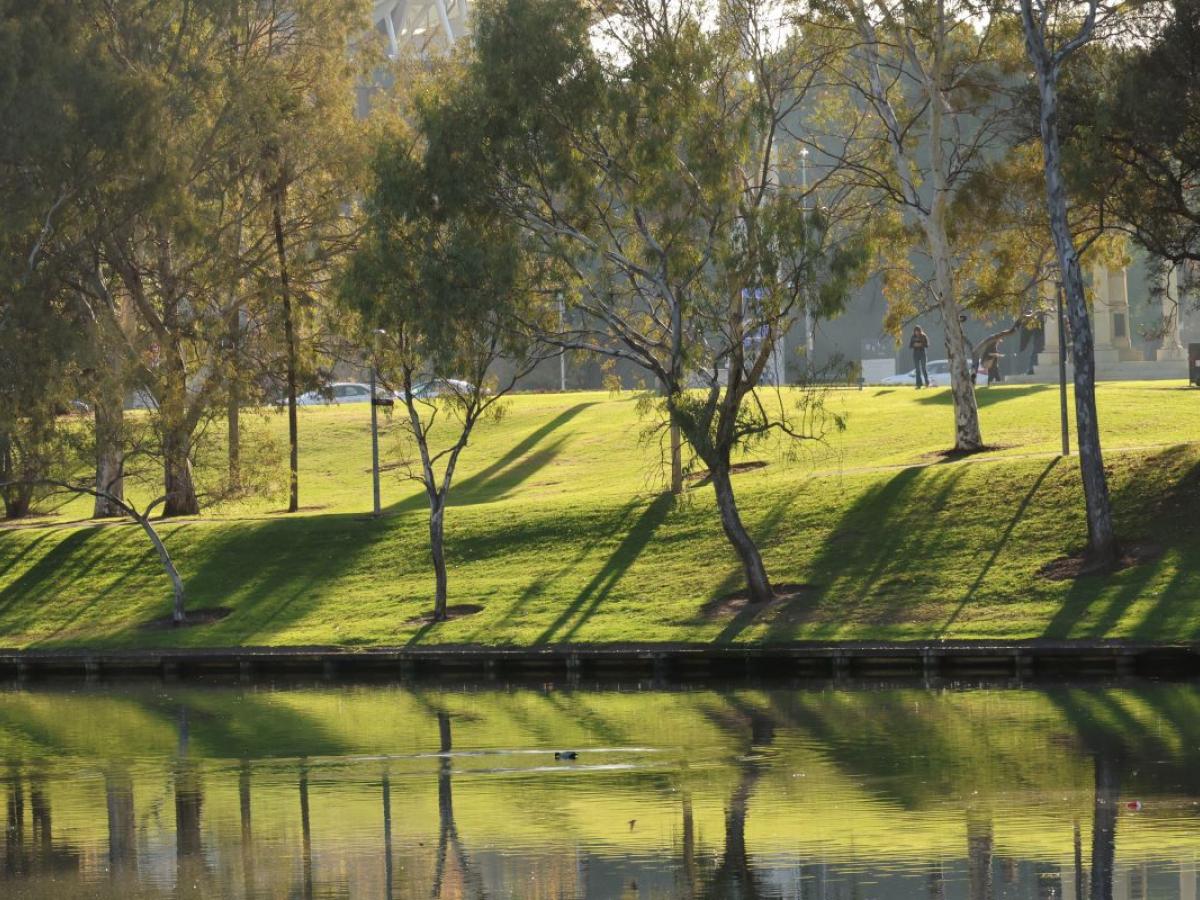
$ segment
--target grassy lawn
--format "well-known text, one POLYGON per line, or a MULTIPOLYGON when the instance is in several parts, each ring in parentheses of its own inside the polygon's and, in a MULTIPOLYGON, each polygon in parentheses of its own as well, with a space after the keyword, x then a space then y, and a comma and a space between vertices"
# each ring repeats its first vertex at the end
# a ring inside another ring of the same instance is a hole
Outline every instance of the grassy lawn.
MULTIPOLYGON (((1045 386, 1000 386, 979 390, 984 437, 998 449, 966 462, 942 462, 935 454, 949 444, 952 424, 949 392, 879 389, 833 393, 828 406, 846 417, 846 430, 794 452, 774 445, 757 452, 766 466, 736 476, 739 502, 775 580, 811 586, 794 599, 752 612, 713 612, 713 601, 740 587, 740 570, 722 535, 710 487, 695 486, 680 504, 663 495, 659 448, 644 441, 634 398, 601 393, 517 396, 500 422, 482 425, 464 455, 447 525, 451 604, 480 604, 483 612, 429 629, 412 620, 427 610, 432 590, 423 495, 402 477, 395 432, 385 431, 384 519, 370 519, 368 408, 306 408, 301 418, 301 515, 281 515, 278 495, 216 506, 198 520, 163 525, 164 536, 185 577, 191 607, 228 606, 235 611, 221 622, 175 631, 145 631, 136 626, 167 612, 169 589, 143 535, 132 526, 91 526, 83 502, 63 503, 35 526, 0 531, 0 647, 280 644, 394 645, 408 643, 538 644, 633 641, 734 642, 820 639, 1102 637, 1172 640, 1200 638, 1200 530, 1195 526, 1200 480, 1200 394, 1175 383, 1101 384, 1098 394, 1120 534, 1162 551, 1153 559, 1110 576, 1051 582, 1038 573, 1044 563, 1080 547, 1085 535, 1076 459, 1058 459, 1058 394, 1045 386)), ((282 446, 284 421, 272 414, 256 427, 282 446)), ((219 434, 201 466, 215 473, 224 456, 219 434)))

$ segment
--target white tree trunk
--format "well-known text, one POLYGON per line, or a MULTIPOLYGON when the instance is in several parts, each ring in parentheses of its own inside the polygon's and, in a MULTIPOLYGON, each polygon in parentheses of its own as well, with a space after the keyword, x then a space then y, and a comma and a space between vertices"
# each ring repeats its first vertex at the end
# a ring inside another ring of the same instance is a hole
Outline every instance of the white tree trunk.
POLYGON ((1036 68, 1041 107, 1040 118, 1049 219, 1067 299, 1067 309, 1071 332, 1074 390, 1080 466, 1088 525, 1087 562, 1097 569, 1115 564, 1118 554, 1100 439, 1095 396, 1094 340, 1086 300, 1080 260, 1069 225, 1066 187, 1062 171, 1061 150, 1057 124, 1057 64, 1047 56, 1042 37, 1034 32, 1032 17, 1026 9, 1024 16, 1027 48, 1036 68))
POLYGON ((185 598, 183 582, 175 565, 159 535, 146 515, 135 515, 136 519, 147 535, 159 556, 160 560, 172 583, 173 591, 173 606, 172 619, 175 625, 179 625, 185 623, 185 613, 184 604, 185 598))

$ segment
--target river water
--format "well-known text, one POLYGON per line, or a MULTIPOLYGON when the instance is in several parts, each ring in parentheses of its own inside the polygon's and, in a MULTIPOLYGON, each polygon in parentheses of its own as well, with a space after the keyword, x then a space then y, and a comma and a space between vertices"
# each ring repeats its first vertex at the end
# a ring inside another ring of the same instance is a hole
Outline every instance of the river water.
POLYGON ((1022 898, 1195 898, 1200 839, 1200 686, 1144 683, 1016 689, 758 689, 732 683, 726 689, 666 690, 400 686, 170 686, 143 684, 76 687, 40 685, 0 690, 0 786, 6 829, 0 864, 0 896, 7 898, 561 897, 1022 898))

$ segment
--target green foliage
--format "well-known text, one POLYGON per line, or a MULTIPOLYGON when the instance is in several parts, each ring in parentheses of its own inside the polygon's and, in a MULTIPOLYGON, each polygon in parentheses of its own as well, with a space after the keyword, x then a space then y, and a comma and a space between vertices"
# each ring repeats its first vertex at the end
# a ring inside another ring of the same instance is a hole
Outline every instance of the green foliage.
POLYGON ((1200 68, 1200 4, 1192 0, 1177 0, 1130 23, 1139 33, 1138 40, 1092 52, 1062 101, 1073 125, 1067 149, 1073 188, 1094 202, 1105 202, 1116 225, 1152 254, 1175 263, 1200 260, 1200 105, 1197 88, 1200 68))

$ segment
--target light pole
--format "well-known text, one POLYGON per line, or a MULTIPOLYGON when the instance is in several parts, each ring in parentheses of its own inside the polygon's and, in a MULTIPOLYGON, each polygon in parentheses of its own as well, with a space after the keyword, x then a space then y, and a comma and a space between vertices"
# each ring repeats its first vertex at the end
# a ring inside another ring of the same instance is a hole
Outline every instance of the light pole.
POLYGON ((1060 401, 1062 452, 1063 457, 1070 455, 1067 395, 1066 384, 1066 340, 1063 301, 1063 281, 1056 281, 1056 311, 1058 328, 1060 401))
MULTIPOLYGON (((566 367, 565 348, 560 349, 559 360, 560 358, 560 391, 565 393, 566 389, 566 367)), ((565 332, 565 302, 562 293, 558 292, 557 297, 560 320, 560 333, 565 332)))
POLYGON ((370 369, 370 395, 373 497, 373 516, 377 518, 381 516, 381 499, 378 430, 378 416, 377 407, 381 404, 376 394, 377 386, 376 357, 378 337, 387 335, 384 329, 377 329, 373 332, 372 349, 372 355, 370 369))
MULTIPOLYGON (((807 284, 804 290, 804 322, 806 361, 806 365, 810 375, 814 371, 815 329, 809 298, 807 284)), ((804 236, 807 241, 808 183, 808 175, 807 162, 809 154, 809 149, 803 145, 800 149, 803 200, 802 205, 802 214, 805 220, 804 236)))

